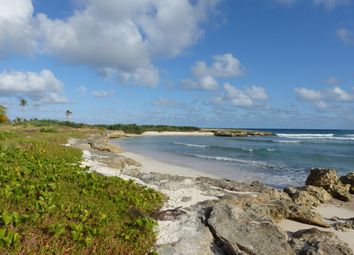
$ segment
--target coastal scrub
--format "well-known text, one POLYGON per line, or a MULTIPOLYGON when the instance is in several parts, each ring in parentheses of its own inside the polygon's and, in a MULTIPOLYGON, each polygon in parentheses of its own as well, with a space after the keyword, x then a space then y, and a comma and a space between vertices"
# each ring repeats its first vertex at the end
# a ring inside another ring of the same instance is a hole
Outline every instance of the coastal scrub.
POLYGON ((3 126, 0 130, 0 254, 146 254, 153 250, 153 246, 156 238, 153 229, 156 222, 148 216, 161 207, 163 200, 162 194, 132 182, 116 177, 106 177, 92 172, 79 166, 82 154, 80 150, 62 145, 69 137, 82 135, 86 132, 68 129, 64 130, 58 129, 56 133, 35 129, 28 130, 21 128, 11 129, 7 132, 3 126))

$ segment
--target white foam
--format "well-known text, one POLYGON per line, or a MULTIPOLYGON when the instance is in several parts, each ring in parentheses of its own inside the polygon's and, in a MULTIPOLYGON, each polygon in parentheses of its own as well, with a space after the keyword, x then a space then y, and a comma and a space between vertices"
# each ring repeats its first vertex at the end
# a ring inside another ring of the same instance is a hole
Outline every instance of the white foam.
POLYGON ((210 146, 204 145, 193 144, 185 143, 177 142, 173 142, 173 144, 178 145, 180 145, 190 147, 204 148, 208 148, 210 146))

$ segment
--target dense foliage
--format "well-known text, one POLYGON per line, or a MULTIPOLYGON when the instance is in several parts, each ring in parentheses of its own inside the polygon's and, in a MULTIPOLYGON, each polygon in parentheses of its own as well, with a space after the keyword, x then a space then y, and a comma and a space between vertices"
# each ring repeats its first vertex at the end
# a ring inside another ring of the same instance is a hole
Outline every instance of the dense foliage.
POLYGON ((35 119, 29 120, 24 120, 18 119, 14 121, 14 125, 29 125, 39 127, 45 127, 51 125, 65 126, 75 128, 98 128, 112 130, 121 130, 129 134, 141 134, 148 131, 155 131, 159 132, 168 131, 178 131, 182 132, 191 131, 199 131, 200 129, 196 127, 188 126, 180 126, 158 125, 147 125, 127 124, 123 124, 103 125, 105 124, 97 125, 90 125, 81 123, 77 123, 68 121, 48 120, 39 120, 35 119))
POLYGON ((0 254, 146 254, 150 252, 156 239, 153 230, 155 222, 148 216, 162 205, 163 196, 159 193, 136 184, 131 181, 126 181, 116 177, 105 177, 95 173, 89 173, 78 165, 81 158, 81 151, 73 148, 64 146, 59 144, 65 143, 67 138, 76 134, 59 130, 60 134, 56 133, 32 131, 17 128, 16 131, 0 131, 0 254))

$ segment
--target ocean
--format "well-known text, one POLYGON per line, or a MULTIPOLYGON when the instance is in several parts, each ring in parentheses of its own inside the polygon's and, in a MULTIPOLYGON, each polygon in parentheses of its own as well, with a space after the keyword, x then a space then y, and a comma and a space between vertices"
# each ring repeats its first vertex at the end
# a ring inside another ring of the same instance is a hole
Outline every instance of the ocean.
POLYGON ((279 187, 303 185, 311 167, 336 168, 338 176, 354 170, 354 130, 313 130, 265 129, 262 131, 270 131, 278 135, 274 137, 239 137, 189 136, 144 136, 112 140, 122 146, 125 151, 136 153, 158 160, 177 165, 191 168, 221 177, 246 182, 259 181, 272 186, 279 187))

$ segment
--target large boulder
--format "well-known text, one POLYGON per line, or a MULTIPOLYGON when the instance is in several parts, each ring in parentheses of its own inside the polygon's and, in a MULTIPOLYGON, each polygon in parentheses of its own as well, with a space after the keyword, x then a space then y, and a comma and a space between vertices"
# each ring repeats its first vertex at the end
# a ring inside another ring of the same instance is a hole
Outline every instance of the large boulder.
POLYGON ((315 197, 309 194, 307 191, 301 190, 296 189, 296 188, 289 187, 283 190, 289 195, 296 205, 314 207, 316 207, 322 203, 315 197))
POLYGON ((349 185, 344 185, 338 178, 335 170, 334 169, 330 169, 312 168, 310 174, 306 181, 306 185, 310 185, 323 188, 330 193, 333 197, 343 201, 347 201, 351 200, 351 196, 349 192, 349 185))
POLYGON ((297 189, 305 191, 309 194, 317 199, 322 203, 328 202, 332 197, 324 188, 320 187, 313 186, 311 185, 306 185, 308 186, 304 186, 297 189))
POLYGON ((306 255, 326 255, 324 254, 333 255, 353 255, 352 251, 347 244, 340 240, 334 233, 322 231, 315 228, 311 228, 313 229, 301 230, 296 232, 292 235, 292 239, 290 240, 290 244, 297 254, 306 255))
POLYGON ((350 193, 353 194, 354 194, 354 172, 351 172, 346 175, 341 177, 340 176, 340 180, 343 184, 347 184, 350 185, 350 193))
POLYGON ((223 203, 219 203, 213 206, 212 211, 208 220, 208 224, 212 232, 228 252, 228 254, 238 254, 277 255, 277 254, 281 255, 294 254, 294 253, 287 241, 287 237, 269 218, 262 216, 250 215, 244 210, 239 207, 232 205, 223 203))

